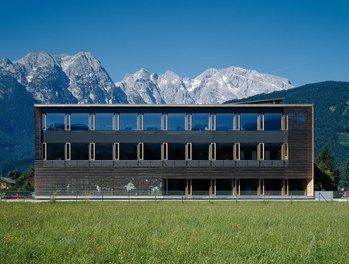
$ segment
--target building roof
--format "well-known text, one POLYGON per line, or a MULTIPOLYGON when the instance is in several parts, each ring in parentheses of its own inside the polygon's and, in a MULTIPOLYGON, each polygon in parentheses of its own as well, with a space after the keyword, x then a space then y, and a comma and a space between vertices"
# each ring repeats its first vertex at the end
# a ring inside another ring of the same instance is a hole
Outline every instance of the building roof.
POLYGON ((15 184, 16 183, 13 179, 6 177, 0 177, 0 181, 10 184, 15 184))

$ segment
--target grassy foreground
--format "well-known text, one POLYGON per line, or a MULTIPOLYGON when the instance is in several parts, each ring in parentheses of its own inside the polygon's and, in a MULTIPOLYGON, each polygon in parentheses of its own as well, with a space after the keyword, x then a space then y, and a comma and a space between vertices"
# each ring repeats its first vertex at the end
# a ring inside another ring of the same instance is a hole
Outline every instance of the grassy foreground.
POLYGON ((0 202, 0 263, 186 263, 349 263, 349 203, 289 202, 164 202, 159 202, 78 202, 34 203, 12 203, 0 202))

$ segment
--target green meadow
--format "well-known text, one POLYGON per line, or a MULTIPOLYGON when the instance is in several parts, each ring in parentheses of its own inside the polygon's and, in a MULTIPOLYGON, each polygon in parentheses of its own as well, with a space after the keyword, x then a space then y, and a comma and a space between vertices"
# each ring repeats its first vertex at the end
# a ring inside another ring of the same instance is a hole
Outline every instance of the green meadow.
POLYGON ((198 202, 191 201, 177 202, 156 201, 152 202, 48 202, 44 203, 0 202, 0 263, 171 263, 349 263, 349 202, 267 202, 237 202, 233 201, 225 202, 212 201, 198 202))

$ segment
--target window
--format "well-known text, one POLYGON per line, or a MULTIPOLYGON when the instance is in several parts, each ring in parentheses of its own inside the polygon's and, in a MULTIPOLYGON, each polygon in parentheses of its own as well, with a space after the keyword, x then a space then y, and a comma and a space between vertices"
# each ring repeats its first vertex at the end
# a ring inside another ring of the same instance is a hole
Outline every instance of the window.
POLYGON ((164 143, 162 144, 161 155, 161 159, 164 160, 168 160, 168 143, 164 143))
POLYGON ((212 160, 216 160, 216 143, 212 143, 210 144, 209 155, 209 159, 212 160))
POLYGON ((47 147, 46 143, 43 143, 42 146, 42 159, 45 160, 47 159, 47 150, 46 152, 47 148, 47 147))
POLYGON ((144 130, 161 130, 161 126, 162 114, 160 113, 144 113, 143 119, 144 123, 144 130))
POLYGON ((233 146, 233 159, 236 160, 240 160, 240 143, 235 143, 233 146))
POLYGON ((90 143, 89 146, 89 160, 95 160, 95 143, 90 143))
POLYGON ((257 160, 257 144, 251 144, 243 143, 245 144, 240 144, 240 160, 257 160))
POLYGON ((192 130, 192 114, 188 113, 186 115, 186 123, 185 123, 186 125, 185 130, 192 130))
POLYGON ((145 143, 144 146, 144 159, 147 160, 161 160, 161 143, 145 143))
POLYGON ((184 143, 168 143, 168 159, 171 160, 185 160, 186 146, 186 144, 184 143))
POLYGON ((220 131, 229 130, 233 130, 233 125, 234 115, 231 113, 217 113, 216 116, 216 130, 220 131))
POLYGON ((65 114, 65 130, 71 130, 71 114, 65 114))
POLYGON ((282 114, 280 113, 265 113, 264 116, 264 130, 270 131, 271 130, 281 130, 282 120, 282 114))
POLYGON ((72 113, 71 116, 71 130, 88 130, 89 128, 89 114, 87 113, 72 113))
POLYGON ((286 114, 282 115, 282 130, 288 130, 288 116, 289 115, 286 114))
POLYGON ((119 159, 122 160, 137 160, 137 143, 119 143, 119 159))
POLYGON ((284 143, 283 145, 282 143, 282 152, 281 156, 283 160, 288 160, 289 156, 288 143, 284 143))
POLYGON ((216 130, 216 115, 215 113, 211 113, 209 117, 209 126, 210 124, 209 129, 210 130, 216 130))
POLYGON ((173 131, 181 131, 185 130, 186 118, 186 114, 182 113, 169 113, 168 116, 168 125, 167 129, 173 131))
POLYGON ((65 144, 63 143, 47 143, 47 160, 64 160, 65 157, 64 152, 64 148, 65 144))
POLYGON ((57 131, 65 130, 64 129, 64 113, 47 113, 46 116, 45 126, 46 130, 57 131))
POLYGON ((71 143, 65 143, 65 160, 71 160, 71 143))
POLYGON ((71 143, 71 159, 74 160, 88 160, 89 158, 89 144, 87 143, 71 143))
POLYGON ((195 131, 201 131, 208 130, 209 128, 209 119, 210 115, 205 113, 193 113, 192 116, 192 130, 195 131))
POLYGON ((216 159, 219 160, 232 160, 233 158, 233 144, 231 143, 217 143, 216 146, 216 159))
POLYGON ((91 130, 95 130, 96 118, 96 117, 94 113, 90 113, 92 114, 89 114, 89 129, 91 130))
POLYGON ((258 114, 254 113, 241 113, 240 116, 240 122, 241 130, 257 130, 257 120, 258 114))
POLYGON ((257 121, 257 130, 264 130, 264 114, 258 114, 257 121))
POLYGON ((113 118, 114 114, 110 113, 96 113, 95 116, 95 121, 96 125, 95 126, 95 130, 102 130, 106 131, 113 130, 113 118))
POLYGON ((265 143, 265 160, 281 160, 281 158, 282 144, 265 143))
POLYGON ((192 143, 186 143, 185 148, 185 159, 188 160, 192 160, 192 143))
POLYGON ((167 130, 168 128, 167 127, 168 121, 167 120, 168 114, 164 113, 163 115, 162 113, 162 128, 163 130, 167 130))
POLYGON ((103 143, 96 143, 95 146, 95 159, 98 160, 112 160, 113 158, 113 144, 103 143))
POLYGON ((211 144, 203 143, 193 143, 192 146, 192 159, 195 160, 208 160, 209 158, 209 145, 211 144))
POLYGON ((114 160, 118 160, 120 159, 119 150, 119 143, 114 143, 113 146, 113 158, 114 160))
POLYGON ((240 115, 239 113, 235 113, 233 117, 234 118, 233 121, 233 130, 240 130, 240 115))
POLYGON ((137 126, 138 114, 136 113, 120 113, 119 116, 120 125, 119 129, 122 130, 137 130, 137 126))
POLYGON ((137 160, 144 160, 144 143, 138 143, 137 148, 137 160))
POLYGON ((259 143, 257 146, 257 159, 260 160, 264 160, 264 143, 259 143))

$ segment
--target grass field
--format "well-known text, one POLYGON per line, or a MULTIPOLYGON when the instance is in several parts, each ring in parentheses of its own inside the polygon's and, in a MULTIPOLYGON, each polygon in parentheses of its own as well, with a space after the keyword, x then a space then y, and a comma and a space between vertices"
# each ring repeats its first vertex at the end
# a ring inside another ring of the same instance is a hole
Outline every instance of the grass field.
POLYGON ((84 202, 12 203, 0 202, 0 263, 164 263, 349 263, 349 203, 328 202, 185 202, 84 202))

